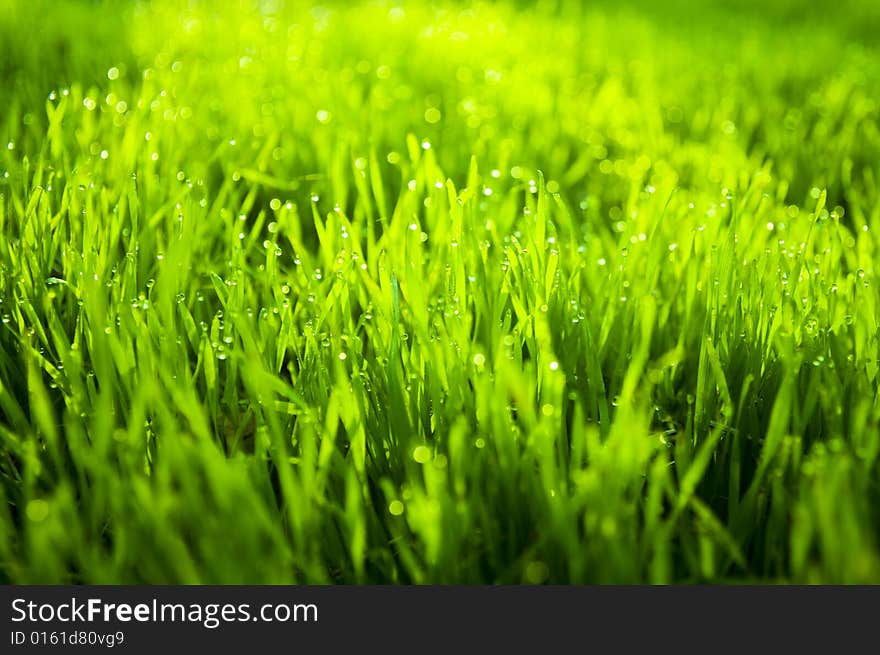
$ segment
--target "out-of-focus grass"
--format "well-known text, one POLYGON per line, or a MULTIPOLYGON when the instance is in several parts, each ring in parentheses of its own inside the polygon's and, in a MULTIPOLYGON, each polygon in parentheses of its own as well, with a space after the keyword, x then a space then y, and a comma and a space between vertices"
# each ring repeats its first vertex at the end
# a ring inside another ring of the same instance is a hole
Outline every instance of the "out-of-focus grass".
POLYGON ((877 233, 880 229, 880 65, 874 36, 880 10, 858 2, 574 3, 194 3, 0 2, 0 581, 101 583, 462 582, 879 582, 880 570, 877 233))

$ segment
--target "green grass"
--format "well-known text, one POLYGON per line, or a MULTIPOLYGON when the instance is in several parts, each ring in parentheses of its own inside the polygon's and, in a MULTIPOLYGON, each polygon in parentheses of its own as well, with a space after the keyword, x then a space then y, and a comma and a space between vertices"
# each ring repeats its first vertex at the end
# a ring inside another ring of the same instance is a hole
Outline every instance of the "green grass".
POLYGON ((880 229, 880 9, 855 1, 407 3, 72 2, 0 0, 0 581, 16 583, 866 583, 880 583, 880 283, 876 266, 880 229))

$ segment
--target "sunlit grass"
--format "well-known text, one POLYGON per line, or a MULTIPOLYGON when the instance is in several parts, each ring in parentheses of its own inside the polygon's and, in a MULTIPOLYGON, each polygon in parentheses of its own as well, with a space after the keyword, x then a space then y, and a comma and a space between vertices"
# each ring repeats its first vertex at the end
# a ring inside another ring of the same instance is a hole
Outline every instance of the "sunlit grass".
POLYGON ((880 64, 872 37, 880 12, 855 2, 647 3, 438 3, 117 3, 0 1, 0 581, 56 583, 457 583, 880 582, 880 433, 877 250, 880 227, 880 64))

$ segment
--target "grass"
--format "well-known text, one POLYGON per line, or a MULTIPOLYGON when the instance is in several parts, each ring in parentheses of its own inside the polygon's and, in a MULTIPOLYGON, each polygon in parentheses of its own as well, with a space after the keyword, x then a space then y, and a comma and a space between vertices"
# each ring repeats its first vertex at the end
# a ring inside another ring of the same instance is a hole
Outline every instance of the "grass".
POLYGON ((0 521, 0 581, 14 583, 880 583, 880 431, 877 250, 880 231, 880 63, 876 46, 880 11, 865 2, 602 2, 438 3, 112 2, 0 0, 0 521))

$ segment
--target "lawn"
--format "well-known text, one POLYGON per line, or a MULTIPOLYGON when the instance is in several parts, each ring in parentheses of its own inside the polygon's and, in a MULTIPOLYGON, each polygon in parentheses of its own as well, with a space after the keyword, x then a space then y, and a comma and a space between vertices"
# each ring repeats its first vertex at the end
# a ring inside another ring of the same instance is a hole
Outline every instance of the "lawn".
POLYGON ((880 5, 862 0, 384 2, 0 0, 0 583, 529 583, 880 583, 880 5))

